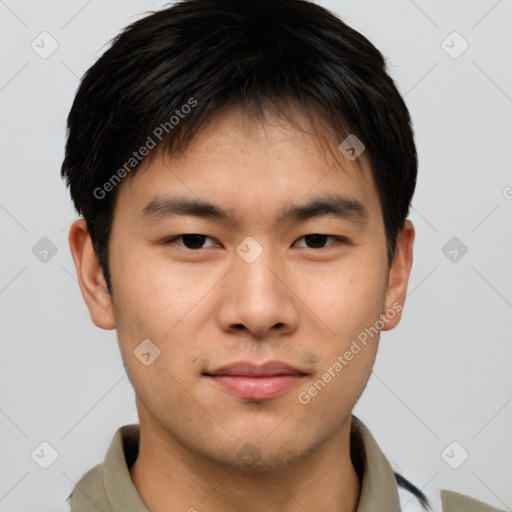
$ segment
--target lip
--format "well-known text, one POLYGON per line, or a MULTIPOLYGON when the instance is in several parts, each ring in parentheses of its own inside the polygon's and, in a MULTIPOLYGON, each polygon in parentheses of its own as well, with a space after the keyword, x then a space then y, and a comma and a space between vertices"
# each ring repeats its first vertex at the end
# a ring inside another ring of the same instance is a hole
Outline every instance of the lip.
POLYGON ((298 383, 307 374, 285 363, 278 361, 270 361, 262 365, 256 365, 250 362, 237 362, 222 367, 210 373, 203 373, 222 389, 242 398, 252 400, 267 400, 281 396, 298 383))
POLYGON ((305 375, 305 373, 281 361, 269 361, 263 364, 258 365, 248 361, 237 362, 231 363, 211 372, 204 372, 208 375, 215 376, 227 375, 236 376, 265 377, 279 375, 305 375))

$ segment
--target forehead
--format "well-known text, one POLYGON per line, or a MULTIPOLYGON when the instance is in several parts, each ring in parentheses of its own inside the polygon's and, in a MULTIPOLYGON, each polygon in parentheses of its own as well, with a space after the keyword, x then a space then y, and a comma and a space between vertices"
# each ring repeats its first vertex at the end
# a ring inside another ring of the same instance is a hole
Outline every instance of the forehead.
MULTIPOLYGON (((354 206, 353 213, 363 204, 364 214, 376 214, 380 209, 378 197, 368 163, 363 152, 358 162, 352 162, 338 150, 339 142, 332 135, 315 133, 307 123, 297 126, 270 114, 264 120, 247 117, 239 107, 229 107, 220 112, 199 132, 183 151, 170 154, 160 151, 145 159, 136 173, 127 177, 120 187, 118 206, 143 220, 160 209, 166 197, 193 199, 198 204, 215 203, 226 216, 232 218, 253 215, 263 218, 267 213, 277 220, 291 212, 293 205, 311 203, 316 198, 347 199, 340 207, 354 206)), ((295 220, 300 220, 301 212, 295 208, 295 220)))

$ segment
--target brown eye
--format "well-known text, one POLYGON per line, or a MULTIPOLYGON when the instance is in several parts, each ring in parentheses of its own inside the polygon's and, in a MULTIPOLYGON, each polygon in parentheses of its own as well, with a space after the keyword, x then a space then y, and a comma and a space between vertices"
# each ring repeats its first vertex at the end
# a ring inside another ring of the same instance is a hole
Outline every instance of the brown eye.
MULTIPOLYGON (((307 248, 311 248, 315 249, 322 248, 326 248, 325 244, 329 238, 335 241, 341 241, 341 239, 337 237, 329 235, 319 234, 311 234, 302 237, 297 240, 301 240, 304 239, 307 248)), ((332 243, 328 245, 333 245, 332 243)), ((304 247, 304 245, 301 246, 304 247)))
MULTIPOLYGON (((170 244, 175 243, 180 239, 182 239, 183 244, 177 244, 183 246, 188 249, 194 250, 203 248, 203 245, 206 239, 214 240, 209 237, 205 235, 197 234, 183 234, 174 237, 166 241, 166 244, 170 244)), ((209 246, 213 246, 216 244, 212 244, 209 246)))

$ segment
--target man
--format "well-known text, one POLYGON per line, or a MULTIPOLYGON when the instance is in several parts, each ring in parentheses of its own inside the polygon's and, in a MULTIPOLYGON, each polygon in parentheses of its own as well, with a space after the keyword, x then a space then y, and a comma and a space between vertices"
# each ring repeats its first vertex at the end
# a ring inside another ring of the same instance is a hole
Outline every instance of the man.
MULTIPOLYGON (((116 38, 112 46, 84 76, 68 118, 68 137, 62 170, 78 212, 84 216, 70 228, 69 241, 83 295, 94 323, 102 329, 116 329, 124 365, 135 391, 139 425, 126 425, 117 431, 103 463, 90 470, 75 486, 69 501, 71 511, 260 511, 283 512, 332 510, 347 512, 421 510, 428 505, 426 497, 401 475, 395 473, 368 430, 351 412, 367 383, 376 355, 380 331, 394 328, 400 321, 412 262, 414 228, 407 216, 416 181, 417 159, 408 110, 385 69, 384 59, 368 40, 321 7, 303 0, 186 0, 134 23, 116 38)), ((495 510, 464 496, 444 490, 443 505, 446 510, 495 510)))

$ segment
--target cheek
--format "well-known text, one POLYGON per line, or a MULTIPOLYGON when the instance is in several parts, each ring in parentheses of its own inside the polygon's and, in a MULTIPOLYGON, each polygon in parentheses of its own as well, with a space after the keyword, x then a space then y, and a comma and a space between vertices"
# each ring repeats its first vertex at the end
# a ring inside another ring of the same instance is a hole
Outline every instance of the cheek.
POLYGON ((318 275, 310 274, 307 280, 307 285, 303 288, 304 292, 305 302, 318 318, 328 326, 331 336, 343 343, 355 336, 362 330, 375 323, 382 311, 386 278, 385 270, 380 260, 363 256, 344 262, 336 268, 330 268, 328 274, 318 275))
POLYGON ((183 265, 172 265, 163 257, 150 259, 150 255, 139 253, 124 259, 116 270, 114 288, 118 303, 123 306, 114 309, 116 320, 119 326, 120 346, 125 366, 131 378, 143 385, 151 381, 156 388, 166 382, 174 389, 172 376, 181 381, 198 370, 193 365, 194 355, 200 346, 202 332, 204 336, 205 323, 211 321, 214 304, 207 300, 207 294, 214 286, 218 278, 210 272, 202 271, 185 269, 183 265), (157 359, 149 366, 145 366, 135 357, 134 352, 145 338, 151 340, 160 352, 157 359))
POLYGON ((163 337, 200 302, 212 285, 208 282, 213 280, 204 274, 197 268, 171 262, 163 255, 155 256, 154 251, 148 251, 139 250, 134 251, 122 260, 113 274, 113 285, 119 298, 118 302, 124 306, 121 313, 133 326, 137 331, 150 329, 152 333, 144 333, 146 336, 150 334, 159 338, 163 337))
MULTIPOLYGON (((381 274, 374 269, 378 266, 354 265, 349 272, 340 273, 328 279, 308 288, 308 298, 305 302, 312 307, 316 316, 330 329, 325 337, 316 337, 316 347, 320 360, 317 372, 306 387, 302 388, 299 402, 309 408, 311 419, 316 417, 315 411, 327 422, 339 422, 339 411, 350 411, 356 403, 368 380, 375 360, 380 334, 374 327, 382 312, 384 280, 381 274), (336 409, 331 405, 337 404, 336 409)), ((319 330, 313 327, 312 336, 319 330)))

